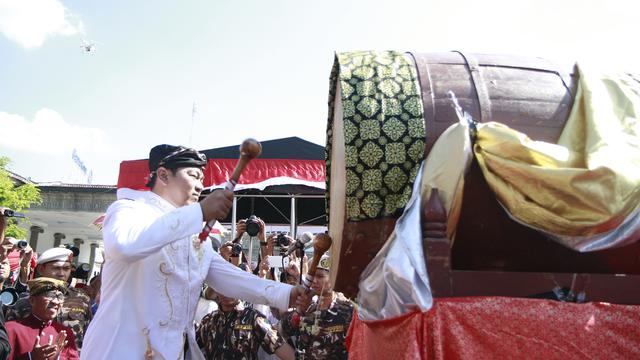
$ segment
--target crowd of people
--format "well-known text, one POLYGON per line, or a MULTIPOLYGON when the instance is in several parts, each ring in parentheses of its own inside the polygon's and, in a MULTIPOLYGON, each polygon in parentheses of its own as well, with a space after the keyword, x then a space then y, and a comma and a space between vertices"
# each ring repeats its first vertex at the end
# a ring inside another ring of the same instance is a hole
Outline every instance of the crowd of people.
POLYGON ((265 222, 255 216, 237 222, 235 239, 215 246, 210 239, 201 240, 198 236, 204 222, 224 219, 231 207, 233 192, 220 189, 201 199, 203 172, 207 157, 195 150, 179 146, 159 145, 150 150, 148 191, 118 191, 118 200, 107 209, 103 232, 105 259, 101 272, 81 287, 75 286, 73 252, 63 247, 47 249, 37 256, 29 246, 18 246, 15 240, 4 236, 6 217, 0 207, 0 285, 10 293, 18 294, 17 300, 3 306, 0 334, 0 359, 167 359, 347 359, 345 339, 353 311, 353 303, 340 293, 333 291, 329 279, 330 257, 323 255, 309 288, 299 284, 307 269, 307 257, 301 242, 283 234, 267 234, 265 222), (246 243, 247 236, 255 236, 260 245, 256 261, 248 261, 246 243), (20 264, 11 271, 10 257, 20 264))
POLYGON ((2 287, 2 312, 3 327, 0 333, 0 358, 7 359, 78 359, 85 331, 93 315, 92 307, 99 303, 99 275, 93 278, 90 284, 78 282, 73 276, 74 270, 73 251, 64 247, 50 248, 37 256, 28 244, 23 245, 13 238, 3 236, 7 221, 4 215, 5 208, 0 208, 0 283, 2 287), (12 267, 11 259, 15 260, 16 266, 12 267))
MULTIPOLYGON (((353 311, 353 303, 342 294, 333 290, 329 280, 330 260, 329 256, 323 255, 317 267, 308 293, 299 298, 294 308, 283 311, 261 304, 252 304, 238 299, 230 298, 212 291, 213 297, 218 305, 218 310, 204 317, 197 326, 196 339, 204 354, 206 359, 270 359, 274 358, 289 359, 299 358, 308 359, 347 359, 345 339, 353 311)), ((257 264, 253 271, 257 276, 274 281, 279 281, 294 285, 298 284, 308 267, 308 263, 303 246, 297 246, 296 240, 286 235, 278 234, 265 235, 265 223, 259 218, 255 218, 260 229, 257 235, 260 245, 257 264), (297 249, 286 256, 282 262, 282 271, 278 271, 279 267, 270 267, 268 258, 275 255, 278 259, 291 247, 297 249), (279 237, 286 240, 276 241, 279 237), (282 243, 288 244, 283 248, 282 243)), ((226 243, 220 248, 220 253, 224 259, 237 266, 247 262, 244 252, 234 252, 234 245, 239 243, 246 231, 246 220, 241 220, 236 227, 236 239, 226 243)), ((251 266, 245 266, 246 271, 250 271, 251 266)))

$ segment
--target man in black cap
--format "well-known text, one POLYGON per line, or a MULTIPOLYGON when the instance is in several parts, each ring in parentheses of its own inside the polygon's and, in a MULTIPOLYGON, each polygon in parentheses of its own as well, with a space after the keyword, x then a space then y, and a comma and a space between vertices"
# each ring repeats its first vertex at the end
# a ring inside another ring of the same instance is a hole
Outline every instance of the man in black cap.
POLYGON ((214 252, 209 239, 202 241, 196 236, 203 229, 203 221, 225 218, 232 205, 233 192, 225 190, 214 191, 198 204, 199 196, 203 189, 203 170, 208 161, 204 155, 193 149, 178 146, 158 145, 150 151, 148 185, 152 191, 118 190, 118 200, 109 207, 106 214, 103 231, 106 261, 102 273, 102 287, 100 309, 91 323, 85 337, 81 357, 94 360, 162 357, 168 359, 184 358, 191 359, 204 359, 195 340, 194 319, 200 290, 205 282, 227 296, 255 303, 264 303, 285 310, 304 292, 301 288, 261 279, 241 270, 227 262, 214 252))

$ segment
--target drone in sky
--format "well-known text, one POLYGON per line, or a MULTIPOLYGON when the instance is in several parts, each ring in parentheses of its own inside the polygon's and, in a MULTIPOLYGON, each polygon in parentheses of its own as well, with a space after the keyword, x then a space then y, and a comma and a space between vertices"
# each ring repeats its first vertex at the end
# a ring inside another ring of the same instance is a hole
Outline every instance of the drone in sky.
POLYGON ((88 54, 95 53, 97 49, 95 42, 88 42, 84 40, 82 40, 82 44, 80 45, 81 49, 84 53, 90 53, 88 54))

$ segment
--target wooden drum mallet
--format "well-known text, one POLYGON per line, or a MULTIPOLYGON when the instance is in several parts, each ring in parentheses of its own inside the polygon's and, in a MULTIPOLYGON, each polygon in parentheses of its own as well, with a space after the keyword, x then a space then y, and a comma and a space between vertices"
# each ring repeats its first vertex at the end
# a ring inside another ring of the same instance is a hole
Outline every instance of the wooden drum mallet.
MULTIPOLYGON (((240 154, 238 162, 235 167, 230 179, 226 183, 224 188, 229 191, 233 191, 240 178, 241 174, 251 160, 257 157, 261 154, 262 148, 260 142, 251 138, 247 138, 240 146, 240 154)), ((205 226, 199 236, 200 241, 206 240, 216 220, 210 220, 205 226)))
POLYGON ((313 243, 314 252, 313 257, 311 261, 306 275, 303 280, 303 286, 308 290, 310 290, 311 284, 317 270, 317 267, 322 257, 331 246, 332 244, 332 240, 330 236, 324 233, 320 233, 315 236, 313 243))

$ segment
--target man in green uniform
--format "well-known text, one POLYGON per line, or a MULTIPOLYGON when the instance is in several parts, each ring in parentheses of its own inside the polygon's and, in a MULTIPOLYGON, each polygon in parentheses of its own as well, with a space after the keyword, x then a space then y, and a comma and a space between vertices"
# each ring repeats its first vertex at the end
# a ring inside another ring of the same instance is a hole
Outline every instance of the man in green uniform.
POLYGON ((210 360, 257 359, 258 349, 260 345, 267 354, 275 354, 282 359, 295 359, 295 354, 293 349, 271 325, 264 315, 239 300, 226 297, 216 293, 214 297, 220 309, 205 316, 196 330, 196 340, 206 358, 210 360))
POLYGON ((351 320, 353 312, 353 303, 341 293, 333 291, 329 278, 330 258, 326 255, 321 258, 311 288, 313 294, 315 294, 308 307, 302 314, 295 310, 291 310, 286 313, 281 323, 284 337, 296 337, 296 354, 298 359, 348 359, 345 343, 345 339, 351 320))

